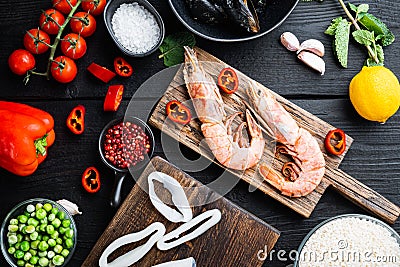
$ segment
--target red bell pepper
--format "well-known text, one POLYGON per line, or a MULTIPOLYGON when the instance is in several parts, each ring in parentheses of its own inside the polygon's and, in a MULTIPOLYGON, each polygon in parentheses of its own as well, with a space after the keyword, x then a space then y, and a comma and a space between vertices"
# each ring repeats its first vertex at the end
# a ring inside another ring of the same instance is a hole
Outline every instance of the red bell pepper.
POLYGON ((106 83, 107 83, 117 75, 113 72, 104 67, 101 66, 95 63, 91 63, 87 69, 90 73, 91 73, 97 78, 106 83))
POLYGON ((2 101, 0 101, 0 130, 1 134, 0 139, 0 166, 5 169, 19 176, 26 176, 31 174, 36 170, 38 166, 47 157, 47 148, 51 146, 55 141, 54 122, 52 116, 48 113, 39 109, 24 104, 2 101))
POLYGON ((104 102, 103 109, 104 107, 104 111, 117 111, 119 107, 122 100, 123 90, 124 92, 124 86, 122 85, 110 85, 108 89, 104 102))
POLYGON ((166 111, 168 118, 177 123, 185 125, 189 123, 191 119, 191 113, 188 107, 187 107, 180 102, 176 100, 171 100, 173 101, 168 102, 166 106, 166 111))
POLYGON ((85 107, 82 105, 78 105, 71 111, 68 117, 66 122, 67 126, 71 131, 73 133, 79 135, 83 133, 84 132, 85 120, 85 107))
POLYGON ((324 144, 327 151, 328 152, 333 155, 338 155, 336 156, 343 154, 346 148, 346 136, 343 130, 339 129, 336 129, 329 131, 325 139, 324 144))
POLYGON ((124 77, 130 77, 133 73, 133 69, 131 65, 123 58, 122 57, 118 57, 114 59, 114 67, 115 71, 119 76, 124 77))
POLYGON ((98 170, 94 167, 88 167, 84 172, 82 175, 82 185, 85 190, 90 193, 95 193, 99 191, 100 189, 101 184, 100 181, 100 175, 98 170))

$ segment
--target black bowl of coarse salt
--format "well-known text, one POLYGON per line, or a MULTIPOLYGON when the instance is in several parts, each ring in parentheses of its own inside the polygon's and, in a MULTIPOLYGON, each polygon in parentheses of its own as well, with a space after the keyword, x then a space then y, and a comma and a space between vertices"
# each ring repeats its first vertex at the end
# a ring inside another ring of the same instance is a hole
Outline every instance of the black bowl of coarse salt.
POLYGON ((104 11, 104 18, 105 24, 109 33, 119 49, 126 55, 134 57, 144 57, 156 51, 163 41, 165 32, 164 24, 161 17, 155 8, 146 0, 114 0, 112 1, 108 1, 104 11))

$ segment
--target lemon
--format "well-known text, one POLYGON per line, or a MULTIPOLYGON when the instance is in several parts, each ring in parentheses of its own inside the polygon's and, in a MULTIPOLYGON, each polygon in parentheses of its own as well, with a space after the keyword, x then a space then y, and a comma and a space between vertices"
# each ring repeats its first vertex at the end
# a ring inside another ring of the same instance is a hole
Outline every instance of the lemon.
POLYGON ((397 78, 392 71, 382 66, 374 66, 370 67, 363 67, 361 71, 355 76, 353 78, 349 86, 349 94, 351 102, 358 113, 364 118, 371 121, 375 121, 383 123, 389 118, 396 113, 400 105, 400 86, 397 78))

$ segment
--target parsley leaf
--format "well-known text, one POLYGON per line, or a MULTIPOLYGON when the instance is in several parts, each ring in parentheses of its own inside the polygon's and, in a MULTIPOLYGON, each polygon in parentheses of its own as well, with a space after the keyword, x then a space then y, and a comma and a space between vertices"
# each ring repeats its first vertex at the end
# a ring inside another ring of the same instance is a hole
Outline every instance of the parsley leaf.
POLYGON ((172 34, 166 37, 163 42, 159 49, 162 54, 158 57, 164 59, 164 65, 168 67, 178 64, 182 63, 184 60, 184 46, 188 46, 193 48, 196 42, 194 35, 188 32, 177 32, 179 33, 172 34))

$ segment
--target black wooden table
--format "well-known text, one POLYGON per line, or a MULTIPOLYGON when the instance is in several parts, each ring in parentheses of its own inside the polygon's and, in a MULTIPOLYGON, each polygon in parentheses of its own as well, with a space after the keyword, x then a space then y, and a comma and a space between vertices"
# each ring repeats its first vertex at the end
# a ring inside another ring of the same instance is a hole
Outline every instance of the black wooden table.
MULTIPOLYGON (((7 65, 7 58, 14 49, 21 47, 24 31, 37 26, 40 10, 50 8, 50 0, 30 0, 20 1, 2 0, 0 4, 0 98, 29 104, 47 111, 55 117, 57 139, 46 160, 32 176, 21 178, 0 169, 0 220, 3 220, 8 211, 16 204, 28 198, 42 197, 56 200, 66 198, 78 204, 84 214, 75 217, 79 232, 77 249, 69 266, 79 266, 116 212, 109 205, 109 197, 113 183, 113 173, 101 163, 97 149, 97 140, 102 127, 111 119, 123 115, 130 99, 141 84, 164 67, 157 53, 142 59, 128 59, 136 71, 130 79, 115 78, 112 82, 125 84, 124 102, 116 114, 103 113, 102 106, 107 86, 93 78, 85 69, 92 61, 111 68, 113 59, 120 54, 107 33, 102 19, 98 19, 98 28, 94 36, 87 38, 89 52, 77 63, 80 70, 77 77, 72 83, 65 85, 34 76, 28 86, 23 85, 21 78, 11 74, 7 65), (72 108, 78 104, 83 104, 87 110, 86 130, 82 136, 73 136, 65 126, 66 117, 72 108), (102 189, 96 195, 89 195, 83 189, 80 182, 82 171, 93 164, 100 170, 102 177, 102 189)), ((355 112, 348 98, 348 85, 352 77, 360 70, 366 55, 366 49, 351 42, 348 69, 342 69, 334 59, 331 47, 331 39, 323 33, 331 19, 344 14, 336 0, 326 0, 322 3, 310 2, 300 2, 286 22, 267 36, 252 41, 240 43, 215 43, 197 37, 197 45, 211 53, 326 121, 345 130, 355 141, 341 165, 342 169, 383 195, 396 204, 400 204, 400 114, 398 113, 383 125, 365 121, 355 112), (279 35, 285 31, 291 31, 301 39, 316 38, 325 44, 327 69, 325 76, 320 76, 295 60, 295 56, 279 44, 279 35)), ((304 218, 260 192, 249 193, 247 184, 240 182, 226 197, 283 232, 271 260, 267 259, 267 266, 286 266, 292 261, 277 258, 277 251, 286 250, 285 258, 291 250, 296 249, 307 233, 320 222, 333 216, 346 213, 365 213, 330 189, 326 192, 310 219, 304 218)), ((400 6, 396 0, 369 0, 370 10, 385 21, 396 36, 400 37, 400 6)), ((166 24, 167 34, 184 28, 174 16, 165 0, 150 0, 160 12, 166 24)), ((395 74, 400 75, 399 40, 385 50, 385 63, 395 74)), ((205 184, 217 176, 221 171, 217 166, 212 165, 205 170, 190 174, 205 184)), ((160 144, 160 131, 154 130, 156 140, 155 155, 164 156, 164 151, 160 144)), ((123 194, 127 195, 134 184, 133 178, 124 183, 123 194)), ((192 151, 181 148, 188 157, 195 158, 192 151)), ((400 232, 400 222, 395 222, 394 228, 400 232)), ((0 265, 5 267, 6 261, 1 256, 0 265)), ((44 57, 38 63, 44 64, 44 57)))

